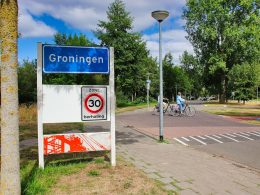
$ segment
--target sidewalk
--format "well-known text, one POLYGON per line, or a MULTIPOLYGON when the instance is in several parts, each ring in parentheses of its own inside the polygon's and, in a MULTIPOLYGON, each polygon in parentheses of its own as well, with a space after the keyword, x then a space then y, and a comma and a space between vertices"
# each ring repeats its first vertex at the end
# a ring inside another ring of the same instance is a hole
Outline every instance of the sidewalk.
POLYGON ((203 194, 201 195, 212 194, 233 194, 235 195, 260 194, 260 173, 240 165, 231 161, 210 155, 209 154, 185 147, 176 143, 159 143, 154 139, 120 123, 122 122, 117 122, 117 154, 123 156, 137 167, 145 172, 149 177, 160 181, 165 184, 165 188, 177 192, 182 195, 203 194))

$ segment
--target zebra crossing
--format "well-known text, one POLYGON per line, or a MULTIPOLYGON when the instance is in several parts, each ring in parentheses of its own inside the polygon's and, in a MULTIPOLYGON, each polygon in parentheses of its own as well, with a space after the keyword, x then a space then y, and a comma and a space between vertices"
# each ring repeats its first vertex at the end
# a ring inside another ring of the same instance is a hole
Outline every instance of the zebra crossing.
POLYGON ((186 146, 201 145, 217 144, 221 144, 229 142, 242 142, 247 141, 260 140, 260 131, 252 131, 252 132, 224 133, 222 134, 206 135, 190 136, 174 138, 172 139, 174 140, 181 144, 186 146))

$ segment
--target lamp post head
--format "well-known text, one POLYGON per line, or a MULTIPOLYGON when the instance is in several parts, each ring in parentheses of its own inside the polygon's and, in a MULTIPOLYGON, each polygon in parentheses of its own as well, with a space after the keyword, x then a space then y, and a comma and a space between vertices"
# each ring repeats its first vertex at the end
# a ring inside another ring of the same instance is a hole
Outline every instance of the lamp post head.
POLYGON ((151 14, 153 18, 157 20, 158 22, 162 22, 163 20, 169 16, 169 12, 164 10, 156 10, 158 11, 153 11, 151 14))

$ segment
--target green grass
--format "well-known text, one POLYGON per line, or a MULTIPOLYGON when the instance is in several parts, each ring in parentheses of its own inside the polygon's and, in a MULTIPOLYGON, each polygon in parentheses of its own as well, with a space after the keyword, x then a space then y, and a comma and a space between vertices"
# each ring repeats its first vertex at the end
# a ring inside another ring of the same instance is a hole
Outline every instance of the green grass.
POLYGON ((86 167, 87 163, 85 162, 79 161, 76 163, 68 163, 68 164, 64 162, 62 163, 53 163, 49 165, 46 166, 44 170, 39 168, 37 168, 36 161, 31 161, 25 166, 21 169, 22 183, 22 194, 31 195, 41 194, 45 194, 50 190, 51 186, 53 186, 61 176, 65 175, 69 175, 75 173, 79 171, 83 168, 86 167))
MULTIPOLYGON (((147 108, 147 103, 143 103, 135 105, 134 105, 123 107, 117 108, 116 110, 116 114, 125 112, 129 111, 133 111, 139 109, 147 108)), ((154 107, 156 104, 154 101, 152 104, 151 102, 149 106, 151 107, 154 107)))
POLYGON ((249 109, 251 108, 243 109, 239 108, 235 109, 234 108, 232 109, 224 109, 208 110, 203 110, 205 111, 212 114, 222 115, 229 116, 260 116, 260 109, 249 109))
POLYGON ((96 165, 97 164, 101 164, 104 163, 105 159, 104 161, 104 158, 98 158, 96 159, 95 160, 96 165))
POLYGON ((96 170, 90 170, 88 173, 89 176, 99 176, 101 174, 100 171, 96 170))
POLYGON ((176 184, 180 182, 173 181, 172 183, 171 181, 171 185, 172 185, 179 191, 185 190, 182 188, 178 185, 176 184))
POLYGON ((163 141, 157 140, 157 143, 170 144, 169 140, 165 139, 163 141))

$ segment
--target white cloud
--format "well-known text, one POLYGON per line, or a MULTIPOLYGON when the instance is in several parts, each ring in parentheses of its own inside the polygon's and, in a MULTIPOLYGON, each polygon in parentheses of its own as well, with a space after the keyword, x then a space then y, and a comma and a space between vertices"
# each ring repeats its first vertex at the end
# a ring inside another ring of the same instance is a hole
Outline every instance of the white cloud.
MULTIPOLYGON (((193 53, 193 47, 185 37, 188 34, 183 30, 170 30, 168 31, 162 32, 162 53, 163 57, 168 52, 172 53, 174 59, 174 63, 179 63, 179 58, 186 49, 189 53, 193 53)), ((150 35, 144 35, 143 38, 147 43, 147 47, 150 51, 150 53, 153 57, 157 57, 158 59, 159 53, 159 44, 158 42, 159 36, 158 32, 150 35)))
MULTIPOLYGON (((55 18, 59 19, 63 21, 70 26, 71 26, 80 30, 95 30, 97 26, 98 20, 106 20, 106 12, 108 7, 114 0, 74 0, 33 0, 24 0, 19 2, 19 7, 22 9, 27 10, 34 15, 39 16, 43 14, 48 14, 55 18)), ((151 17, 151 12, 155 10, 164 9, 170 11, 170 17, 179 17, 182 13, 182 9, 185 4, 185 0, 162 0, 158 1, 144 0, 132 1, 134 0, 125 0, 126 10, 129 11, 131 16, 134 17, 134 26, 137 31, 143 30, 157 22, 151 17)))
POLYGON ((21 10, 19 13, 19 33, 21 33, 21 36, 24 37, 46 37, 53 36, 56 32, 57 31, 44 23, 40 21, 34 20, 33 18, 27 11, 21 10))
MULTIPOLYGON (((19 3, 19 9, 22 10, 19 23, 20 31, 25 37, 34 36, 51 36, 56 32, 55 29, 40 21, 35 20, 31 15, 37 16, 41 16, 45 14, 62 21, 70 28, 75 28, 83 32, 91 31, 96 29, 99 20, 106 20, 107 15, 106 13, 108 6, 115 0, 54 0, 21 0, 19 3)), ((175 19, 177 25, 182 26, 186 22, 179 18, 182 14, 182 10, 185 4, 186 0, 162 0, 158 1, 144 0, 132 1, 134 0, 124 0, 126 7, 126 9, 134 19, 134 31, 143 31, 150 27, 153 30, 157 29, 156 23, 159 23, 151 17, 151 12, 155 10, 168 10, 170 14, 169 18, 163 23, 164 27, 168 26, 168 30, 163 33, 163 56, 166 52, 170 52, 174 55, 174 60, 177 64, 179 61, 179 57, 185 49, 186 51, 193 53, 192 47, 189 42, 185 39, 186 33, 184 30, 173 30, 172 19, 175 19)), ((147 46, 152 56, 158 56, 158 32, 150 35, 144 35, 143 37, 147 42, 147 46)))

